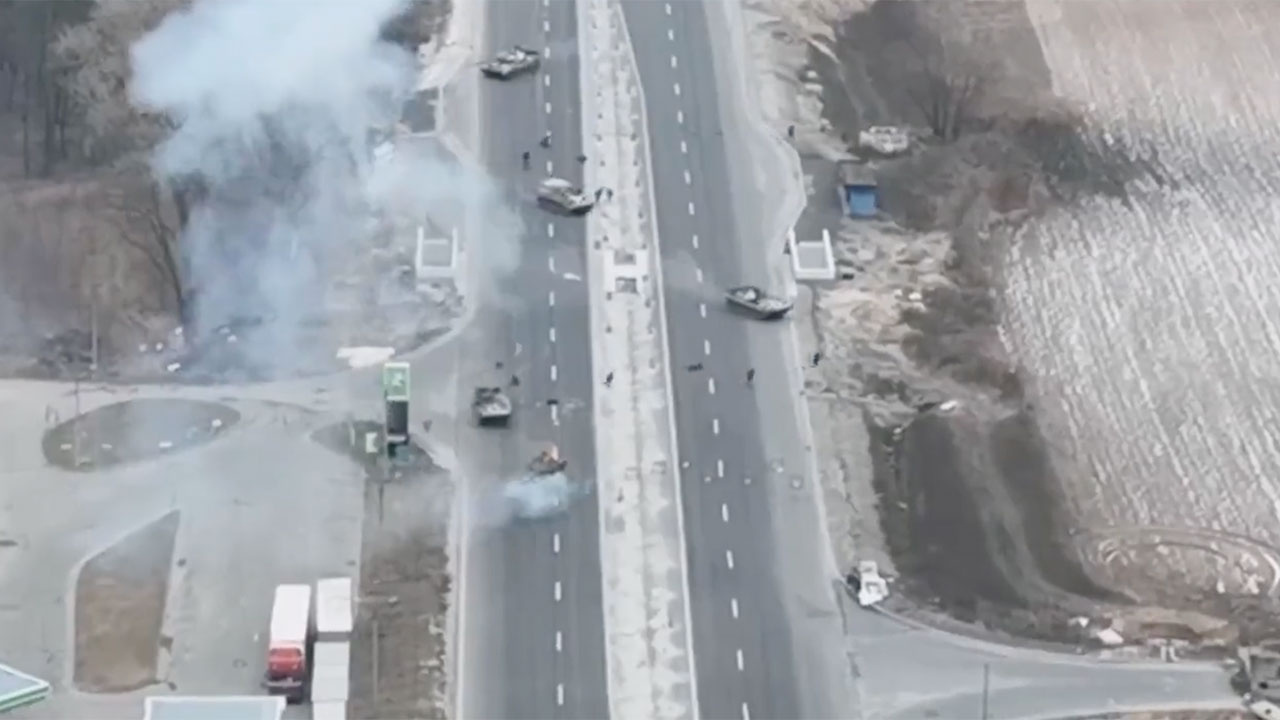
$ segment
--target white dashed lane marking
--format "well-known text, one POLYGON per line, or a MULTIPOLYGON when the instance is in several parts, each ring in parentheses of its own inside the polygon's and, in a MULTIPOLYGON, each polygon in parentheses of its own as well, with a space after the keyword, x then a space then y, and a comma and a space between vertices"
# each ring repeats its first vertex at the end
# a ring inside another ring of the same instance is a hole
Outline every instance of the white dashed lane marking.
MULTIPOLYGON (((548 266, 550 272, 555 273, 556 271, 554 257, 549 255, 548 260, 548 266)), ((549 227, 549 234, 550 232, 550 225, 549 227)))
POLYGON ((717 475, 720 479, 724 477, 724 464, 722 459, 717 459, 717 475))
POLYGON ((554 344, 556 340, 556 330, 553 326, 549 330, 549 341, 554 344))
MULTIPOLYGON (((548 223, 547 228, 547 236, 550 238, 554 238, 555 234, 555 227, 552 223, 548 223)), ((550 166, 548 169, 550 170, 550 166)))
POLYGON ((559 425, 558 412, 558 405, 550 405, 550 412, 553 424, 553 425, 557 426, 559 425))
POLYGON ((555 307, 555 295, 554 291, 549 291, 548 302, 550 307, 555 307))
POLYGON ((672 29, 668 29, 667 34, 669 41, 674 41, 674 32, 672 29))
POLYGON ((563 639, 561 631, 557 630, 555 637, 555 646, 556 652, 562 652, 563 648, 563 639))
POLYGON ((564 687, 563 683, 558 683, 556 693, 557 705, 562 706, 564 705, 564 687))
POLYGON ((707 311, 705 303, 700 303, 700 314, 702 318, 707 318, 707 311))
POLYGON ((700 268, 695 268, 696 279, 698 283, 702 283, 703 279, 703 274, 700 268))
MULTIPOLYGON (((726 503, 722 503, 722 520, 725 524, 729 522, 729 511, 726 503)), ((557 586, 558 588, 558 581, 557 586)))
POLYGON ((544 107, 546 114, 551 114, 552 108, 551 104, 548 100, 547 102, 544 102, 544 107))
POLYGON ((699 246, 699 240, 698 235, 694 234, 692 237, 692 245, 696 250, 699 246))
POLYGON ((666 15, 670 16, 672 13, 672 6, 668 3, 664 5, 666 15))
POLYGON ((679 83, 674 83, 673 86, 674 93, 678 98, 681 94, 681 91, 679 83))
MULTIPOLYGON (((675 69, 678 65, 678 61, 676 56, 672 55, 670 60, 671 68, 675 69)), ((668 30, 668 35, 669 39, 673 39, 673 31, 668 30)))
POLYGON ((553 163, 550 159, 546 163, 546 171, 548 175, 553 175, 553 163))
POLYGON ((685 181, 687 185, 691 184, 691 173, 686 169, 683 174, 685 181))
POLYGON ((543 53, 544 58, 549 58, 550 54, 550 47, 545 47, 543 53))
POLYGON ((734 567, 734 558, 732 550, 726 550, 726 560, 728 568, 732 570, 734 567))
POLYGON ((551 80, 550 75, 544 75, 544 85, 545 87, 549 87, 551 83, 551 80))
POLYGON ((720 426, 718 418, 713 418, 712 425, 712 430, 714 435, 720 435, 720 426))
POLYGON ((550 28, 550 24, 548 20, 544 20, 543 22, 543 26, 544 32, 548 32, 549 34, 550 28))
POLYGON ((739 671, 744 671, 744 660, 743 651, 739 648, 736 652, 736 659, 737 667, 739 671))
POLYGON ((554 584, 554 598, 556 602, 561 601, 562 597, 562 587, 561 583, 558 579, 554 584))
POLYGON ((677 110, 677 122, 682 125, 684 122, 684 115, 682 110, 677 110))
POLYGON ((709 394, 714 395, 716 390, 714 378, 708 378, 708 390, 709 394))
POLYGON ((553 536, 552 544, 553 548, 553 553, 558 554, 560 551, 560 534, 556 532, 553 536))
POLYGON ((558 376, 557 365, 551 365, 550 370, 550 376, 552 382, 556 382, 558 376))
POLYGON ((704 476, 704 483, 710 483, 711 481, 711 477, 709 476, 704 476))
POLYGON ((688 150, 686 141, 682 140, 680 143, 681 154, 687 154, 688 150))
POLYGON ((734 619, 739 619, 739 607, 738 602, 736 598, 731 598, 731 614, 734 619))
POLYGON ((688 214, 692 217, 695 213, 695 205, 691 200, 688 204, 688 214))
POLYGON ((709 340, 704 340, 704 355, 709 356, 711 350, 709 340))
POLYGON ((743 702, 741 707, 742 715, 742 720, 750 720, 750 714, 748 704, 749 703, 743 702))

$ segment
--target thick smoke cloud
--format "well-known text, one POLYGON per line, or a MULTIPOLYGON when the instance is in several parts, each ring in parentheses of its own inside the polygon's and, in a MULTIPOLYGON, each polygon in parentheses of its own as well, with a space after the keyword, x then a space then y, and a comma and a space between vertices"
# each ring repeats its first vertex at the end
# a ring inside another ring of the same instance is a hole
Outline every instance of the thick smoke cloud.
MULTIPOLYGON (((321 314, 326 286, 344 249, 349 252, 370 233, 372 210, 393 203, 395 210, 423 216, 432 204, 474 212, 496 199, 488 184, 431 153, 399 153, 389 166, 374 168, 369 150, 370 128, 391 128, 416 79, 415 59, 408 51, 378 38, 384 24, 406 8, 406 0, 333 0, 303 3, 274 0, 198 0, 188 11, 173 14, 132 48, 132 101, 172 119, 176 127, 152 160, 158 176, 194 182, 197 199, 182 241, 189 286, 195 290, 192 318, 201 333, 237 317, 270 318, 267 346, 257 348, 254 360, 271 362, 305 349, 297 331, 321 314)), ((495 212, 500 236, 513 239, 510 245, 493 249, 496 256, 511 257, 519 226, 510 212, 495 212)))

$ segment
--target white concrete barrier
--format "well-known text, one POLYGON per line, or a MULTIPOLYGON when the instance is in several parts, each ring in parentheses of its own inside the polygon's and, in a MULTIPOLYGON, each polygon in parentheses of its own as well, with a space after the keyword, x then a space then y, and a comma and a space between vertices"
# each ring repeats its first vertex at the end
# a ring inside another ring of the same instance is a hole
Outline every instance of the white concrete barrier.
POLYGON ((607 667, 610 713, 613 718, 694 718, 698 716, 691 649, 683 524, 664 304, 643 93, 620 5, 609 0, 578 0, 578 17, 584 147, 588 158, 584 186, 613 189, 587 218, 587 245, 593 368, 597 387, 594 397, 607 667), (599 384, 612 373, 611 386, 599 384))

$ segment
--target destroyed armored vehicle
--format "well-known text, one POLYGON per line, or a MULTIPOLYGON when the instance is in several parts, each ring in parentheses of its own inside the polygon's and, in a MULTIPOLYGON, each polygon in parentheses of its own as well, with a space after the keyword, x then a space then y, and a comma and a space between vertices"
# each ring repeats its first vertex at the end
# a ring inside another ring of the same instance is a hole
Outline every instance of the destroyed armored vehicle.
POLYGON ((531 461, 529 465, 529 470, 536 475, 549 475, 563 472, 567 466, 567 462, 559 457, 557 446, 551 445, 531 461))
POLYGON ((501 52, 491 60, 481 63, 480 68, 483 75, 490 78, 506 80, 537 69, 540 63, 540 58, 536 51, 518 45, 509 50, 501 52))
POLYGON ((565 213, 581 215, 590 211, 594 205, 593 197, 568 181, 560 178, 548 178, 540 184, 537 195, 538 204, 546 208, 565 213))
POLYGON ((770 295, 760 288, 755 286, 741 286, 728 289, 726 299, 730 306, 746 312, 758 318, 767 320, 778 319, 786 315, 792 308, 793 304, 789 301, 782 298, 770 295))
POLYGON ((472 403, 473 412, 478 425, 505 425, 509 422, 512 412, 512 403, 509 397, 499 387, 476 387, 474 393, 472 403))

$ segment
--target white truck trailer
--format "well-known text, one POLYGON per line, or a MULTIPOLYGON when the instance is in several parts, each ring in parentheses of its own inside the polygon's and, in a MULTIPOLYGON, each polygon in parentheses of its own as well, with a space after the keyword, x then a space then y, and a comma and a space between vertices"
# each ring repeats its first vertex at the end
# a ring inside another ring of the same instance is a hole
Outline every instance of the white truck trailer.
POLYGON ((308 648, 310 621, 311 585, 293 584, 276 586, 272 610, 264 685, 270 695, 284 695, 286 700, 293 703, 302 702, 306 699, 306 684, 308 673, 308 648))
POLYGON ((352 578, 325 578, 316 582, 316 636, 311 687, 313 717, 317 720, 345 720, 347 702, 349 698, 350 642, 354 617, 352 578))

